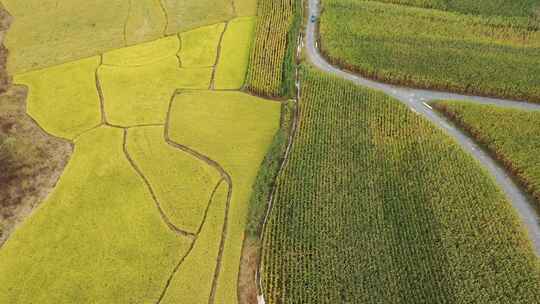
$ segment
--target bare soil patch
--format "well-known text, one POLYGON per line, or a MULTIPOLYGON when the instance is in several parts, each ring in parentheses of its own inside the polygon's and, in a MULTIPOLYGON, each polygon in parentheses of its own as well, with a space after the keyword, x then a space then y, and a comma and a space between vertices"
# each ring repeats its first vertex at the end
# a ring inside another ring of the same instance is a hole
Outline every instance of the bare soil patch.
POLYGON ((258 294, 256 282, 256 272, 258 267, 259 261, 260 246, 257 240, 247 237, 244 241, 241 258, 240 271, 238 279, 238 290, 239 304, 258 304, 257 296, 258 294))
POLYGON ((0 95, 0 198, 0 246, 5 242, 14 229, 47 195, 55 185, 72 152, 72 145, 67 141, 53 137, 45 133, 26 113, 25 101, 26 97, 26 88, 19 86, 12 86, 0 95))

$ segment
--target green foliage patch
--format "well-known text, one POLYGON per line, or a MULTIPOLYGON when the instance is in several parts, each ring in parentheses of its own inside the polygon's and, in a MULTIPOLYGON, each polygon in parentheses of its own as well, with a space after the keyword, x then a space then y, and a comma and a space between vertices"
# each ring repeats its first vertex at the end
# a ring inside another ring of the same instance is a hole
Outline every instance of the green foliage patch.
POLYGON ((332 62, 372 78, 387 82, 410 86, 453 91, 470 94, 540 101, 540 31, 516 19, 499 17, 487 18, 419 8, 366 1, 346 0, 324 0, 324 10, 320 20, 321 49, 332 62))
POLYGON ((466 102, 444 101, 435 103, 434 106, 465 129, 476 139, 488 148, 509 170, 515 174, 530 193, 540 202, 540 155, 536 152, 540 151, 540 111, 526 111, 514 109, 502 108, 496 106, 472 104, 466 102))
POLYGON ((529 17, 533 15, 536 9, 540 8, 540 1, 536 0, 477 0, 473 1, 469 0, 376 0, 374 1, 414 6, 426 8, 431 8, 441 10, 457 12, 465 14, 492 16, 529 17))
POLYGON ((263 221, 269 206, 269 199, 276 179, 287 147, 289 136, 292 131, 295 108, 296 106, 293 100, 282 104, 281 117, 281 121, 280 128, 274 137, 272 142, 262 163, 253 187, 253 191, 250 199, 248 217, 248 221, 246 227, 246 232, 249 237, 256 240, 260 235, 263 221))
POLYGON ((280 103, 266 100, 238 92, 187 91, 177 95, 173 102, 170 115, 169 135, 172 140, 185 145, 205 155, 219 163, 232 177, 233 189, 225 247, 215 300, 215 303, 235 303, 237 299, 237 283, 240 256, 248 209, 248 204, 258 169, 275 134, 279 127, 280 103))
POLYGON ((353 83, 304 68, 302 72, 302 98, 299 104, 301 116, 299 128, 287 166, 279 177, 275 203, 266 232, 263 261, 263 282, 266 303, 535 303, 539 301, 540 264, 517 214, 487 173, 449 137, 403 105, 384 94, 359 87, 353 83))

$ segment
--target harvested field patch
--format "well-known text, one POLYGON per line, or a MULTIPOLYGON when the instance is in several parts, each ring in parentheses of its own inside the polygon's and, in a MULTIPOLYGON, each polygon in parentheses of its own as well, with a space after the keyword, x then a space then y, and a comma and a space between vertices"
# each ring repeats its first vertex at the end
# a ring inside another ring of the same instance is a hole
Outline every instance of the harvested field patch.
POLYGON ((216 89, 239 89, 243 86, 247 71, 255 27, 255 18, 249 17, 244 18, 238 18, 229 22, 228 26, 223 38, 220 53, 220 59, 216 68, 215 81, 214 85, 216 89))
POLYGON ((128 14, 124 29, 125 41, 125 45, 132 45, 156 39, 164 35, 167 19, 159 1, 162 0, 127 0, 129 3, 128 14))
POLYGON ((170 36, 150 42, 143 43, 128 47, 110 51, 103 54, 103 65, 122 66, 139 66, 148 65, 172 57, 174 57, 180 48, 180 42, 177 36, 170 36))
POLYGON ((241 17, 252 16, 256 16, 257 14, 257 0, 231 0, 235 2, 234 3, 235 8, 236 16, 241 17))

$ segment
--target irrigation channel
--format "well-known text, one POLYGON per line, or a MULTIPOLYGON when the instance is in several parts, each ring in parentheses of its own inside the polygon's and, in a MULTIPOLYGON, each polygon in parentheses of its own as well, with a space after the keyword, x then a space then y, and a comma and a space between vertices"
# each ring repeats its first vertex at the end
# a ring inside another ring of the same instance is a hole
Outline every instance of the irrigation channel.
MULTIPOLYGON (((420 89, 414 89, 386 84, 375 81, 350 73, 330 64, 320 53, 318 49, 318 30, 317 23, 309 20, 307 24, 305 46, 308 59, 313 65, 321 70, 338 76, 351 81, 358 85, 381 91, 395 98, 406 105, 413 111, 427 119, 442 129, 459 143, 463 149, 474 157, 484 166, 494 178, 509 200, 518 212, 533 244, 537 255, 540 256, 540 220, 539 213, 529 195, 522 190, 504 168, 485 151, 471 138, 436 111, 432 109, 428 102, 436 100, 459 100, 482 104, 486 104, 532 111, 533 110, 540 110, 540 105, 527 102, 456 94, 420 89)), ((319 0, 309 0, 309 17, 314 16, 319 21, 319 0)))

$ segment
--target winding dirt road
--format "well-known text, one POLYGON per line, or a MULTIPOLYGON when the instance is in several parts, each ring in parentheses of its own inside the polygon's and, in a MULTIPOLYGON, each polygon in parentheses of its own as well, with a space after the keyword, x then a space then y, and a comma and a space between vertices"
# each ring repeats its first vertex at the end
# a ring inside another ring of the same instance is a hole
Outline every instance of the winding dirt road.
POLYGON ((413 89, 380 83, 342 70, 332 65, 322 56, 317 48, 317 40, 318 36, 316 23, 311 21, 311 16, 319 17, 319 0, 309 0, 309 19, 306 30, 305 47, 308 59, 313 65, 321 70, 341 77, 362 86, 381 91, 395 98, 406 105, 413 111, 424 117, 439 127, 447 134, 455 139, 462 147, 468 153, 478 160, 489 172, 494 178, 509 200, 518 212, 528 232, 537 254, 540 255, 540 217, 534 203, 527 194, 521 190, 508 173, 491 156, 475 143, 473 139, 451 124, 443 117, 432 109, 427 102, 444 99, 460 100, 482 104, 487 104, 526 110, 540 110, 540 104, 536 104, 500 99, 472 96, 418 89, 413 89))

